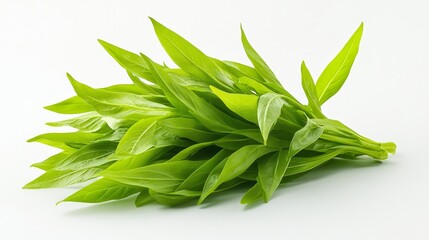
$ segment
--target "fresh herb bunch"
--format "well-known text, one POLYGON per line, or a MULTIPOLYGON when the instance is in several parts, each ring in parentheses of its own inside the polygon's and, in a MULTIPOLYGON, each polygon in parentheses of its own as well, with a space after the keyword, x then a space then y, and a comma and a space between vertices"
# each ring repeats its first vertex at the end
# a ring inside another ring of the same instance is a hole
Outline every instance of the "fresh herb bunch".
POLYGON ((395 143, 379 143, 360 135, 337 120, 328 119, 322 112, 321 105, 337 93, 346 80, 358 51, 363 29, 361 24, 339 53, 328 65, 315 83, 304 62, 301 66, 303 88, 308 99, 307 105, 301 103, 286 90, 261 57, 250 44, 241 28, 243 48, 254 67, 231 61, 223 61, 209 57, 183 38, 153 19, 151 20, 158 38, 165 50, 179 68, 171 68, 156 63, 144 54, 137 55, 101 40, 101 44, 107 51, 127 72, 133 84, 121 84, 99 89, 94 89, 75 80, 71 75, 67 75, 77 95, 45 108, 51 111, 63 114, 82 114, 67 120, 47 123, 51 126, 69 126, 75 128, 76 132, 42 134, 29 140, 46 144, 61 149, 61 152, 32 165, 47 172, 24 186, 31 189, 58 187, 95 180, 62 201, 96 203, 125 198, 136 194, 135 206, 141 206, 152 201, 166 205, 174 205, 197 199, 200 204, 211 194, 245 184, 250 187, 240 202, 246 204, 262 200, 267 202, 281 183, 287 182, 289 177, 305 173, 333 159, 340 158, 360 160, 365 155, 382 161, 395 152, 395 143))

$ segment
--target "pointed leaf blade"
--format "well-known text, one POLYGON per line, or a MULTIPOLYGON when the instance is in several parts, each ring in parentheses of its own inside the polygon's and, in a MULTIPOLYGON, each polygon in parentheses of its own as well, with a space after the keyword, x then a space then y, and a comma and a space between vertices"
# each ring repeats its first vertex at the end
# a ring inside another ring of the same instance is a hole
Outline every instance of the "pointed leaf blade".
POLYGON ((321 105, 338 92, 344 83, 348 76, 351 69, 356 56, 358 52, 363 30, 363 25, 362 23, 342 49, 333 60, 329 63, 320 76, 317 81, 316 86, 319 101, 321 105))

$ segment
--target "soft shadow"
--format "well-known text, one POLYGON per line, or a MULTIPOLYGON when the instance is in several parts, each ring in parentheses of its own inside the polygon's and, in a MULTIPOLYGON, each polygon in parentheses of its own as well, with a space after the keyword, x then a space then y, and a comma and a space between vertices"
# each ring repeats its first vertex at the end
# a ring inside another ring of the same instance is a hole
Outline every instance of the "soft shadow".
POLYGON ((360 168, 377 167, 387 163, 384 163, 371 159, 362 158, 360 159, 351 160, 345 159, 338 159, 332 160, 322 165, 317 168, 303 174, 298 174, 298 175, 285 178, 285 184, 281 184, 281 188, 287 188, 313 181, 338 173, 346 171, 354 171, 360 168))
POLYGON ((95 204, 87 203, 89 204, 81 203, 67 202, 61 203, 58 207, 62 205, 70 204, 82 206, 81 208, 71 210, 64 213, 65 216, 78 216, 91 215, 104 214, 108 213, 109 214, 122 213, 126 211, 134 211, 140 208, 136 208, 134 204, 134 200, 135 196, 133 197, 129 197, 124 199, 102 203, 95 204))
MULTIPOLYGON (((120 200, 97 204, 89 204, 86 206, 80 203, 63 203, 60 205, 67 204, 77 204, 85 206, 78 209, 67 211, 64 215, 69 216, 73 216, 117 214, 127 212, 143 211, 148 212, 170 210, 178 210, 190 208, 197 208, 202 209, 209 208, 215 205, 227 203, 233 201, 238 203, 243 195, 253 184, 248 183, 244 183, 232 189, 227 190, 220 193, 215 193, 205 200, 203 204, 197 206, 197 199, 175 206, 164 206, 153 202, 139 208, 135 207, 134 202, 135 196, 133 196, 120 200)), ((339 172, 355 170, 363 168, 374 167, 380 166, 382 164, 393 164, 389 162, 383 162, 362 158, 363 159, 348 160, 338 159, 332 160, 304 174, 301 174, 285 178, 284 183, 279 186, 279 190, 282 190, 290 188, 327 177, 339 172)), ((265 204, 262 200, 254 203, 245 205, 243 207, 243 211, 247 211, 261 206, 265 204)), ((281 194, 274 194, 272 199, 279 197, 281 194)))
MULTIPOLYGON (((360 168, 377 167, 383 164, 392 164, 389 162, 382 162, 378 161, 368 158, 361 158, 352 160, 346 159, 335 159, 328 162, 310 171, 304 173, 291 176, 284 178, 281 185, 278 188, 277 193, 286 189, 318 180, 332 175, 338 173, 346 171, 354 171, 360 168)), ((245 205, 243 210, 246 211, 259 207, 265 204, 262 200, 254 203, 245 205)), ((271 199, 272 200, 282 195, 274 193, 271 199)))
POLYGON ((252 185, 252 184, 251 184, 246 183, 239 185, 231 189, 226 190, 219 193, 214 193, 207 198, 200 206, 201 209, 209 208, 215 205, 222 204, 224 204, 232 201, 240 203, 239 202, 241 198, 244 194, 252 185))

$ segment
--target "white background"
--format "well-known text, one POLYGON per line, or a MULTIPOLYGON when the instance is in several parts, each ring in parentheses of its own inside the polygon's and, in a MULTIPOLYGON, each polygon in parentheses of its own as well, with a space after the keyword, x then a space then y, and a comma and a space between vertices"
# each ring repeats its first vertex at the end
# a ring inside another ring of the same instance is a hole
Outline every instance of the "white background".
POLYGON ((94 1, 0 1, 0 102, 1 106, 0 239, 167 239, 328 239, 429 239, 429 186, 428 132, 429 6, 428 1, 248 1, 94 1), (62 117, 45 111, 42 107, 72 95, 72 90, 65 77, 65 72, 71 72, 78 80, 97 87, 129 82, 125 73, 96 42, 98 37, 135 52, 144 52, 158 61, 173 65, 157 41, 147 16, 151 16, 184 36, 209 55, 223 59, 230 59, 248 63, 240 44, 239 24, 243 23, 249 39, 288 89, 304 101, 304 96, 300 86, 300 62, 304 59, 316 78, 363 20, 365 25, 361 48, 349 78, 341 91, 324 106, 324 111, 332 118, 339 119, 362 134, 381 141, 395 141, 398 146, 398 153, 382 164, 354 165, 340 163, 327 165, 295 182, 280 188, 270 203, 247 207, 238 204, 244 189, 213 198, 205 205, 170 208, 154 205, 136 209, 131 200, 94 206, 67 203, 55 207, 55 202, 73 192, 74 188, 43 190, 21 190, 24 184, 39 175, 41 171, 28 167, 31 163, 41 161, 55 151, 39 144, 29 144, 24 141, 37 134, 53 130, 42 124, 47 121, 58 120, 62 117))

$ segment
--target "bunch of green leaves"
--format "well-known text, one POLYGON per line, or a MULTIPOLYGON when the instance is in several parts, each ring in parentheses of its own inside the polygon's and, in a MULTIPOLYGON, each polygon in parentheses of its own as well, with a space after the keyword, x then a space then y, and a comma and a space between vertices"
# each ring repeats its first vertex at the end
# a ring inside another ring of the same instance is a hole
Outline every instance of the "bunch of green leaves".
POLYGON ((99 42, 106 50, 126 71, 132 83, 116 85, 97 89, 78 82, 70 74, 66 74, 77 95, 44 108, 57 113, 74 115, 71 119, 47 123, 52 127, 67 126, 77 129, 73 132, 58 132, 41 134, 28 141, 42 143, 60 149, 58 153, 41 162, 32 165, 46 172, 26 185, 26 189, 62 187, 83 182, 90 183, 62 201, 96 203, 120 199, 135 195, 135 206, 141 206, 153 201, 166 205, 175 205, 190 201, 201 203, 212 194, 239 186, 245 186, 249 188, 241 200, 243 204, 270 200, 279 185, 288 181, 288 177, 303 174, 333 159, 342 158, 358 160, 365 155, 381 161, 396 150, 395 143, 379 143, 362 136, 337 120, 328 119, 322 112, 321 106, 337 92, 345 82, 357 54, 362 34, 363 24, 359 27, 315 82, 304 62, 301 66, 303 88, 309 104, 302 104, 285 89, 266 63, 250 44, 243 30, 241 39, 245 52, 253 66, 231 61, 223 61, 207 56, 188 41, 155 20, 151 19, 156 33, 162 46, 179 68, 172 68, 156 63, 144 54, 135 54, 101 40, 99 42))

